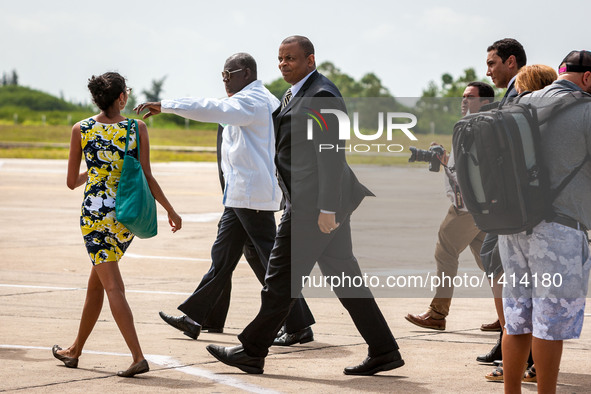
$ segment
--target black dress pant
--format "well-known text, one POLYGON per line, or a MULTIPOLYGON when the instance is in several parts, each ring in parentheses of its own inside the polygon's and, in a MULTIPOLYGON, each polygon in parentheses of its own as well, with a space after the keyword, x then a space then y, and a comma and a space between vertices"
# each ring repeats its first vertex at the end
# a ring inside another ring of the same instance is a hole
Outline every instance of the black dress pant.
MULTIPOLYGON (((308 276, 317 261, 324 276, 345 274, 350 276, 363 275, 352 252, 351 233, 349 217, 342 219, 339 227, 329 235, 321 233, 317 224, 317 215, 304 215, 293 222, 289 205, 285 210, 279 226, 274 246, 271 255, 264 288, 261 293, 261 307, 256 317, 238 337, 247 353, 254 357, 266 357, 269 348, 272 344, 276 333, 290 310, 298 298, 292 298, 292 286, 296 286, 295 291, 301 291, 301 276, 308 276), (292 239, 292 224, 294 228, 294 238, 292 239), (292 282, 292 270, 296 279, 292 282), (293 239, 297 240, 292 246, 293 239)), ((354 298, 349 290, 336 289, 335 292, 343 306, 346 308, 359 332, 369 346, 369 356, 377 356, 399 348, 382 314, 369 289, 364 286, 356 290, 354 298)))
MULTIPOLYGON (((270 211, 260 211, 242 208, 232 208, 226 207, 218 225, 218 234, 211 251, 212 265, 192 295, 187 298, 178 308, 193 320, 202 325, 215 328, 217 323, 208 318, 225 292, 232 289, 227 287, 233 272, 243 252, 243 248, 247 240, 251 241, 257 253, 259 264, 250 264, 259 282, 264 283, 270 253, 274 243, 276 232, 274 213, 270 211)), ((304 299, 299 299, 298 304, 285 322, 287 332, 294 332, 314 324, 314 319, 304 299)))
MULTIPOLYGON (((231 275, 230 275, 225 286, 220 295, 217 301, 213 306, 208 316, 206 321, 202 322, 202 326, 206 328, 211 328, 222 329, 225 325, 226 320, 229 309, 231 297, 232 285, 231 275)), ((259 258, 255 248, 250 238, 248 238, 243 248, 243 254, 247 262, 254 272, 260 269, 261 264, 265 265, 259 258)))

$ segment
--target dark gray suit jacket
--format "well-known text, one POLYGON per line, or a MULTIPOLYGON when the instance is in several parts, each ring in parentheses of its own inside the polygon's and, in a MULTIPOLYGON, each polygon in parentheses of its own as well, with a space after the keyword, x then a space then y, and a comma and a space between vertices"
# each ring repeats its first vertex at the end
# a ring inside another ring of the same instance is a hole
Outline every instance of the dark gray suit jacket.
POLYGON ((357 207, 364 197, 374 195, 360 183, 346 162, 344 150, 337 151, 336 146, 344 147, 348 141, 339 140, 339 130, 336 116, 332 114, 322 114, 326 123, 322 131, 317 123, 313 121, 313 140, 308 140, 307 126, 310 113, 320 113, 321 109, 336 109, 346 112, 345 104, 337 87, 323 75, 315 71, 283 110, 279 109, 273 114, 276 137, 276 155, 275 159, 279 182, 286 198, 291 204, 293 212, 307 213, 317 215, 320 209, 337 212, 337 218, 349 214, 357 207), (331 145, 336 149, 319 151, 320 144, 331 145))

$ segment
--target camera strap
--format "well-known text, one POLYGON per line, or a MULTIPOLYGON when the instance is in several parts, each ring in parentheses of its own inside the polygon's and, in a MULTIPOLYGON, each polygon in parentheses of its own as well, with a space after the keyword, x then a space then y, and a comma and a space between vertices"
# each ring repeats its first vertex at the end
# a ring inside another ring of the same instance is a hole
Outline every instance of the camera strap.
MULTIPOLYGON (((464 209, 464 203, 462 195, 458 184, 456 179, 454 175, 455 169, 455 161, 450 167, 442 162, 441 164, 444 166, 447 178, 453 194, 454 196, 454 204, 457 209, 464 209)), ((452 156, 450 160, 454 160, 452 156)))
POLYGON ((454 195, 454 204, 456 208, 460 209, 464 208, 464 203, 462 195, 459 186, 452 178, 448 176, 448 180, 454 195))

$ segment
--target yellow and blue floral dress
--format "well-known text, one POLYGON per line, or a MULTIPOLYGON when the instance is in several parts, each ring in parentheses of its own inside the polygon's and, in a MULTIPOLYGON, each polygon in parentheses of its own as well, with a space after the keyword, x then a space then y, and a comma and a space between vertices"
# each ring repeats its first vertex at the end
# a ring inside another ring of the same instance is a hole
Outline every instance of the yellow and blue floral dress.
MULTIPOLYGON (((116 195, 125 153, 125 146, 128 120, 110 124, 100 123, 90 117, 80 122, 81 135, 82 139, 81 145, 88 170, 88 178, 85 189, 80 221, 81 228, 87 250, 93 265, 109 261, 119 261, 130 244, 134 235, 122 224, 117 221, 115 211, 116 195)), ((128 153, 137 158, 137 150, 135 122, 131 126, 128 153)))

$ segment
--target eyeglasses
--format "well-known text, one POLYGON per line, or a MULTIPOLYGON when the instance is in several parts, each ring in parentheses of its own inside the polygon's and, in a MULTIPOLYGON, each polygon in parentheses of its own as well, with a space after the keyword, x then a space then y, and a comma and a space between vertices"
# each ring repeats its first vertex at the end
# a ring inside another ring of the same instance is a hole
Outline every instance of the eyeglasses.
POLYGON ((132 88, 126 88, 126 92, 128 95, 131 94, 132 90, 132 88))
POLYGON ((244 70, 242 69, 238 69, 236 70, 231 71, 229 70, 225 70, 221 72, 222 76, 224 80, 230 80, 231 78, 231 74, 244 70))

